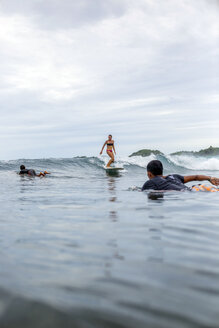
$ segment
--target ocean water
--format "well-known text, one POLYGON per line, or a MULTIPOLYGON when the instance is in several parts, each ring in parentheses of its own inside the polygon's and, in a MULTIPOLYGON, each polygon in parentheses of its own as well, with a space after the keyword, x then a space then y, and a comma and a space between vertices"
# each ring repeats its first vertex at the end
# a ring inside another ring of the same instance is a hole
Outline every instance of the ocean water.
MULTIPOLYGON (((153 327, 162 328, 219 327, 219 193, 183 192, 152 193, 138 191, 146 179, 146 165, 154 156, 146 157, 118 158, 117 165, 125 167, 118 175, 108 175, 103 167, 107 159, 80 157, 68 159, 52 159, 0 161, 0 328, 56 328, 60 327, 105 328, 153 327), (17 174, 19 167, 23 163, 29 168, 51 171, 51 175, 44 178, 21 177, 17 174)), ((164 163, 165 173, 178 173, 184 175, 196 173, 219 176, 219 158, 201 158, 181 156, 157 156, 164 163)))

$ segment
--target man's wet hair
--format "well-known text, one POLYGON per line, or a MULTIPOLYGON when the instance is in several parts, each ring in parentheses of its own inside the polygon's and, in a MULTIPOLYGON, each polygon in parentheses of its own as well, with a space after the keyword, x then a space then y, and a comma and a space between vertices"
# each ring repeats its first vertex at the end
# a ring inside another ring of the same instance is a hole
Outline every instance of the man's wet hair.
POLYGON ((113 137, 111 136, 113 135, 109 134, 110 137, 113 137))
POLYGON ((164 174, 163 173, 163 166, 161 162, 162 161, 157 160, 153 160, 149 162, 147 166, 147 171, 152 173, 155 176, 164 174))
POLYGON ((20 167, 20 170, 24 170, 25 168, 24 164, 23 166, 22 164, 20 167))

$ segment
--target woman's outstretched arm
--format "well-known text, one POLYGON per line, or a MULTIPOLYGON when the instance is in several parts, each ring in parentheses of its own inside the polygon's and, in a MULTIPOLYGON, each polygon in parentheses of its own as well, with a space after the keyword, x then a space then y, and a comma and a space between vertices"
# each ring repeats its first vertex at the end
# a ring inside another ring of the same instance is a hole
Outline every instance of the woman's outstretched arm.
POLYGON ((104 148, 107 143, 107 141, 106 141, 103 146, 101 150, 100 155, 102 154, 104 148))

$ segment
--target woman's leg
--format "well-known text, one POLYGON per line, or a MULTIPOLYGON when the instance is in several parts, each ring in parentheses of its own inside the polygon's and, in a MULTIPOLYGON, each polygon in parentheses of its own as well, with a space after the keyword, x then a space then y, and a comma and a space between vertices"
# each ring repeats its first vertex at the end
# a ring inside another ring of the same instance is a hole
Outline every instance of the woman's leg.
POLYGON ((111 158, 107 164, 107 167, 111 167, 110 166, 114 161, 114 156, 113 152, 111 152, 107 151, 108 156, 111 158))

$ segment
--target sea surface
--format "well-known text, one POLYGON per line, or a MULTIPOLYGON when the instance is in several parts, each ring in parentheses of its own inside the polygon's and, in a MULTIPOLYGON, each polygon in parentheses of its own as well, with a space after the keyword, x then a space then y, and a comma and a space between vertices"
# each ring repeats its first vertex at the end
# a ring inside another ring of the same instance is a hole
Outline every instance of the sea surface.
MULTIPOLYGON (((156 156, 145 157, 118 158, 116 164, 125 168, 117 175, 109 175, 103 168, 106 162, 107 157, 80 157, 65 159, 49 159, 0 161, 0 328, 69 328, 164 328, 219 327, 219 193, 195 192, 169 192, 161 193, 141 192, 140 188, 146 180, 146 164, 156 156), (21 177, 17 173, 21 164, 38 171, 47 170, 53 174, 44 178, 21 177)), ((200 174, 219 176, 219 158, 199 158, 190 156, 158 156, 165 168, 165 174, 178 173, 183 175, 200 174)))

